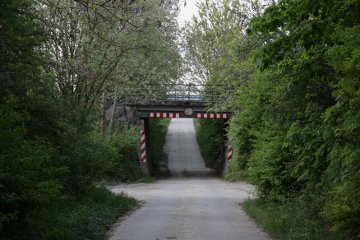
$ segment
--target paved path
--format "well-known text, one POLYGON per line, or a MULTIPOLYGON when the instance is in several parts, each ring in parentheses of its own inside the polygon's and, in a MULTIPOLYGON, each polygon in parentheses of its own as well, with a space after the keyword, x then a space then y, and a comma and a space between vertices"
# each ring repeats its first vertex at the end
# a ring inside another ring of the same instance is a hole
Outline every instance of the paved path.
POLYGON ((229 183, 215 177, 212 172, 204 166, 196 140, 192 119, 173 119, 170 125, 165 148, 169 156, 169 167, 173 177, 167 180, 161 180, 151 184, 118 185, 111 189, 115 192, 125 192, 138 199, 144 201, 144 205, 124 220, 112 233, 111 240, 166 240, 170 239, 183 240, 264 240, 269 238, 248 218, 238 204, 247 198, 253 189, 250 184, 240 183, 229 183))

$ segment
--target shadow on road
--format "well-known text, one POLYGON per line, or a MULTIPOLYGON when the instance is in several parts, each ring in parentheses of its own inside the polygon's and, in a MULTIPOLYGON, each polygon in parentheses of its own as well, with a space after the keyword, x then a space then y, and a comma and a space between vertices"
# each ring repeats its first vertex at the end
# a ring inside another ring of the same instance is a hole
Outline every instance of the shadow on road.
POLYGON ((184 169, 183 171, 179 172, 172 172, 170 171, 168 176, 161 176, 158 178, 163 179, 180 179, 184 178, 201 179, 215 178, 219 178, 219 176, 215 170, 190 170, 184 169))

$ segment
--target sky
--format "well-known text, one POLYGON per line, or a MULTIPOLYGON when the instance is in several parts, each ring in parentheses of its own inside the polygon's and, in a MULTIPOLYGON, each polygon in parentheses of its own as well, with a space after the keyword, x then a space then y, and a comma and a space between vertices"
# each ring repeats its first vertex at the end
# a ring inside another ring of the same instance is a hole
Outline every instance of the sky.
MULTIPOLYGON (((180 26, 184 26, 185 22, 187 21, 191 21, 193 16, 197 14, 198 10, 196 6, 196 2, 199 2, 203 0, 180 0, 180 11, 178 17, 178 22, 180 26), (184 7, 184 1, 186 1, 186 5, 184 7)), ((185 83, 189 83, 194 81, 194 77, 196 80, 196 77, 189 74, 190 73, 185 73, 181 78, 181 80, 185 83)), ((181 54, 183 58, 184 56, 184 52, 182 52, 181 54)))
POLYGON ((197 6, 194 4, 200 0, 185 0, 186 2, 186 6, 184 6, 184 0, 180 0, 181 4, 180 12, 178 16, 178 21, 180 25, 183 25, 185 21, 190 21, 195 13, 197 13, 197 6))

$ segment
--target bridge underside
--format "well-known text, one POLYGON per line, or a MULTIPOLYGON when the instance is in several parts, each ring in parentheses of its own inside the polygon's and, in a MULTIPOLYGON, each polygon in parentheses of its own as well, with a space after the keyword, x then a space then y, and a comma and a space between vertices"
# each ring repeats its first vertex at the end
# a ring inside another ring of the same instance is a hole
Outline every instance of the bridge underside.
POLYGON ((226 111, 217 112, 215 113, 206 111, 205 103, 201 102, 183 102, 176 101, 172 102, 152 103, 148 103, 145 105, 139 104, 135 104, 129 105, 136 110, 136 116, 142 119, 147 118, 193 118, 226 119, 230 118, 230 112, 226 111))

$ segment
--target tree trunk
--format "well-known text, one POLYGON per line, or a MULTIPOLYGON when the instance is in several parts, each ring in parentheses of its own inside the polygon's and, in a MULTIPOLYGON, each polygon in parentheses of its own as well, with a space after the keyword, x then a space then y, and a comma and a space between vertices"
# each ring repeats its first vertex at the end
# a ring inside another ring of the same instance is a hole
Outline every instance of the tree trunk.
POLYGON ((105 132, 107 127, 106 120, 106 95, 105 90, 102 95, 103 100, 102 107, 102 112, 100 122, 100 132, 102 136, 105 136, 105 132))
POLYGON ((109 135, 112 135, 115 129, 115 123, 117 104, 117 92, 118 88, 116 85, 114 94, 113 99, 113 108, 112 115, 110 120, 109 131, 109 135))

